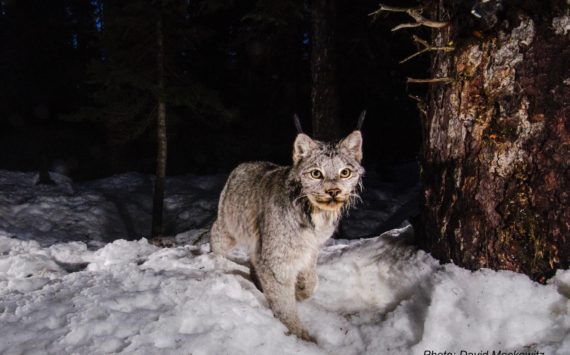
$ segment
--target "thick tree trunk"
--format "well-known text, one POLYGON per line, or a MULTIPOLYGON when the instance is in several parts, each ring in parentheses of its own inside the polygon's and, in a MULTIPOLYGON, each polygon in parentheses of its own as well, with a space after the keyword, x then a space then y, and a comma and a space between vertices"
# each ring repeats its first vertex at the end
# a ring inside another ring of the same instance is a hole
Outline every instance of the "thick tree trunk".
POLYGON ((322 140, 331 140, 339 138, 340 130, 340 123, 338 97, 337 77, 336 72, 337 68, 335 42, 334 23, 336 15, 336 7, 335 0, 312 0, 312 52, 311 56, 312 88, 311 96, 312 106, 312 127, 314 138, 322 140))
POLYGON ((163 24, 162 15, 158 15, 156 35, 157 49, 158 86, 157 101, 158 108, 157 113, 157 149, 155 181, 153 202, 152 225, 151 237, 155 238, 161 236, 163 232, 163 210, 167 152, 166 112, 165 95, 165 81, 164 58, 164 47, 163 24))
POLYGON ((570 42, 563 28, 555 25, 569 16, 566 0, 552 1, 544 13, 521 13, 506 26, 501 25, 497 33, 458 39, 459 24, 447 1, 439 1, 438 20, 451 21, 450 27, 434 31, 433 41, 436 47, 456 43, 456 50, 452 53, 438 53, 432 57, 432 77, 449 77, 454 80, 448 85, 431 85, 424 131, 423 172, 425 201, 418 230, 423 244, 435 257, 472 269, 484 268, 503 269, 524 273, 542 282, 558 268, 568 268, 570 258, 570 189, 568 165, 570 161, 569 105, 570 97, 570 42))

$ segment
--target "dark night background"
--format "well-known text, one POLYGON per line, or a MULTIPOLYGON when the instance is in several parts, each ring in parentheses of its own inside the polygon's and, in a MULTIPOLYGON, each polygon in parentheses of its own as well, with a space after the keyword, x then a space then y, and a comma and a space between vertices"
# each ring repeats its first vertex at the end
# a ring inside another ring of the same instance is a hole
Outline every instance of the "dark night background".
MULTIPOLYGON (((77 180, 91 179, 129 171, 153 173, 156 146, 154 80, 153 6, 151 2, 96 0, 1 0, 0 8, 0 169, 34 171, 46 168, 64 173, 77 180)), ((308 1, 220 1, 171 1, 164 1, 166 51, 168 146, 168 176, 189 173, 203 174, 228 171, 240 162, 250 160, 268 160, 289 164, 291 147, 295 132, 291 115, 298 113, 305 131, 311 132, 311 66, 310 12, 308 1)), ((397 62, 417 50, 406 31, 390 32, 406 16, 395 13, 375 21, 367 15, 377 8, 377 1, 342 1, 338 2, 338 19, 335 25, 338 56, 337 74, 343 135, 353 130, 360 111, 367 108, 368 114, 363 130, 365 166, 374 169, 416 159, 420 144, 420 118, 415 102, 408 95, 424 95, 422 86, 406 87, 406 77, 426 77, 428 70, 427 56, 402 65, 397 62)))

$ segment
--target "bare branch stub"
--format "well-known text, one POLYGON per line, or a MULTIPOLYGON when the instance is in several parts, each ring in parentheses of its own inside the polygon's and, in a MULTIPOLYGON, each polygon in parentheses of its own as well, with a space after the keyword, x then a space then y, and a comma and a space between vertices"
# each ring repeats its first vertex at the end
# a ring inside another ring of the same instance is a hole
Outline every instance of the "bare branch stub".
POLYGON ((446 22, 440 22, 431 20, 426 18, 422 16, 423 8, 416 7, 414 8, 406 8, 396 7, 380 4, 377 10, 369 14, 369 16, 376 16, 382 12, 395 12, 406 13, 416 21, 413 23, 407 23, 401 24, 391 29, 391 31, 396 31, 403 28, 411 28, 415 27, 424 26, 432 28, 443 28, 449 24, 446 22))
POLYGON ((415 95, 410 94, 408 97, 416 101, 416 105, 418 109, 423 116, 423 117, 427 117, 427 113, 426 104, 424 100, 420 97, 415 95))
POLYGON ((417 56, 429 51, 437 51, 450 52, 455 50, 455 47, 451 46, 437 47, 433 46, 430 44, 425 40, 413 34, 412 38, 414 42, 419 44, 424 47, 424 48, 413 54, 400 61, 399 63, 402 64, 416 57, 417 56))
POLYGON ((419 79, 407 77, 407 83, 418 83, 422 84, 423 83, 441 83, 445 84, 450 83, 454 80, 453 79, 449 77, 432 78, 424 79, 419 79))

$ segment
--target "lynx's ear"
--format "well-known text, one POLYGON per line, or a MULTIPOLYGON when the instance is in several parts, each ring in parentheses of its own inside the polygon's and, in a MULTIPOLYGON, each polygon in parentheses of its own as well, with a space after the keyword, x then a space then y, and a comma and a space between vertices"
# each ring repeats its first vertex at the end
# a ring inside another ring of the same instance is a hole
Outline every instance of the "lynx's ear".
POLYGON ((340 148, 346 150, 360 163, 362 159, 362 136, 360 130, 355 130, 340 142, 340 148))
POLYGON ((294 143, 293 154, 293 163, 296 164, 303 158, 307 156, 311 150, 316 149, 317 145, 308 135, 301 133, 297 135, 294 143))

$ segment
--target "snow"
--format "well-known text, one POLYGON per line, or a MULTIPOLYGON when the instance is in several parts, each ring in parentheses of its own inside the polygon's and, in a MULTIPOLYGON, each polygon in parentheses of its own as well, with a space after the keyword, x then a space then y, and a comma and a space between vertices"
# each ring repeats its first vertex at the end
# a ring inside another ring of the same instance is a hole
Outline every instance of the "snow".
POLYGON ((0 354, 99 354, 103 353, 154 354, 422 354, 427 351, 456 353, 495 351, 531 353, 535 351, 556 355, 570 354, 570 270, 559 270, 547 285, 536 284, 524 275, 506 271, 483 270, 472 272, 450 264, 441 265, 428 254, 409 245, 414 232, 409 226, 389 231, 378 237, 354 240, 332 240, 321 252, 318 265, 319 285, 313 298, 299 304, 300 318, 318 343, 308 343, 287 335, 285 327, 272 314, 263 295, 252 283, 242 255, 233 261, 211 254, 204 238, 204 225, 214 211, 217 195, 211 192, 221 186, 224 177, 182 177, 170 181, 167 206, 173 211, 187 210, 187 216, 171 218, 172 223, 186 223, 176 240, 186 242, 173 248, 157 248, 142 238, 112 240, 123 233, 129 235, 116 205, 108 204, 110 195, 121 202, 136 229, 148 206, 140 203, 150 179, 142 175, 130 174, 78 185, 60 178, 56 187, 33 186, 31 174, 0 172, 0 354), (200 222, 189 222, 196 217, 200 222))
MULTIPOLYGON (((153 181, 149 176, 135 173, 129 173, 87 183, 75 184, 64 176, 54 173, 49 173, 58 185, 52 186, 35 185, 38 176, 28 173, 19 173, 0 170, 0 229, 24 239, 38 240, 42 246, 47 246, 59 241, 85 241, 90 247, 97 248, 118 238, 137 239, 147 236, 150 229, 150 216, 152 208, 152 191, 153 181)), ((171 234, 205 229, 215 215, 217 207, 217 198, 225 180, 224 174, 207 177, 185 176, 169 179, 166 184, 165 215, 165 232, 171 234)))

